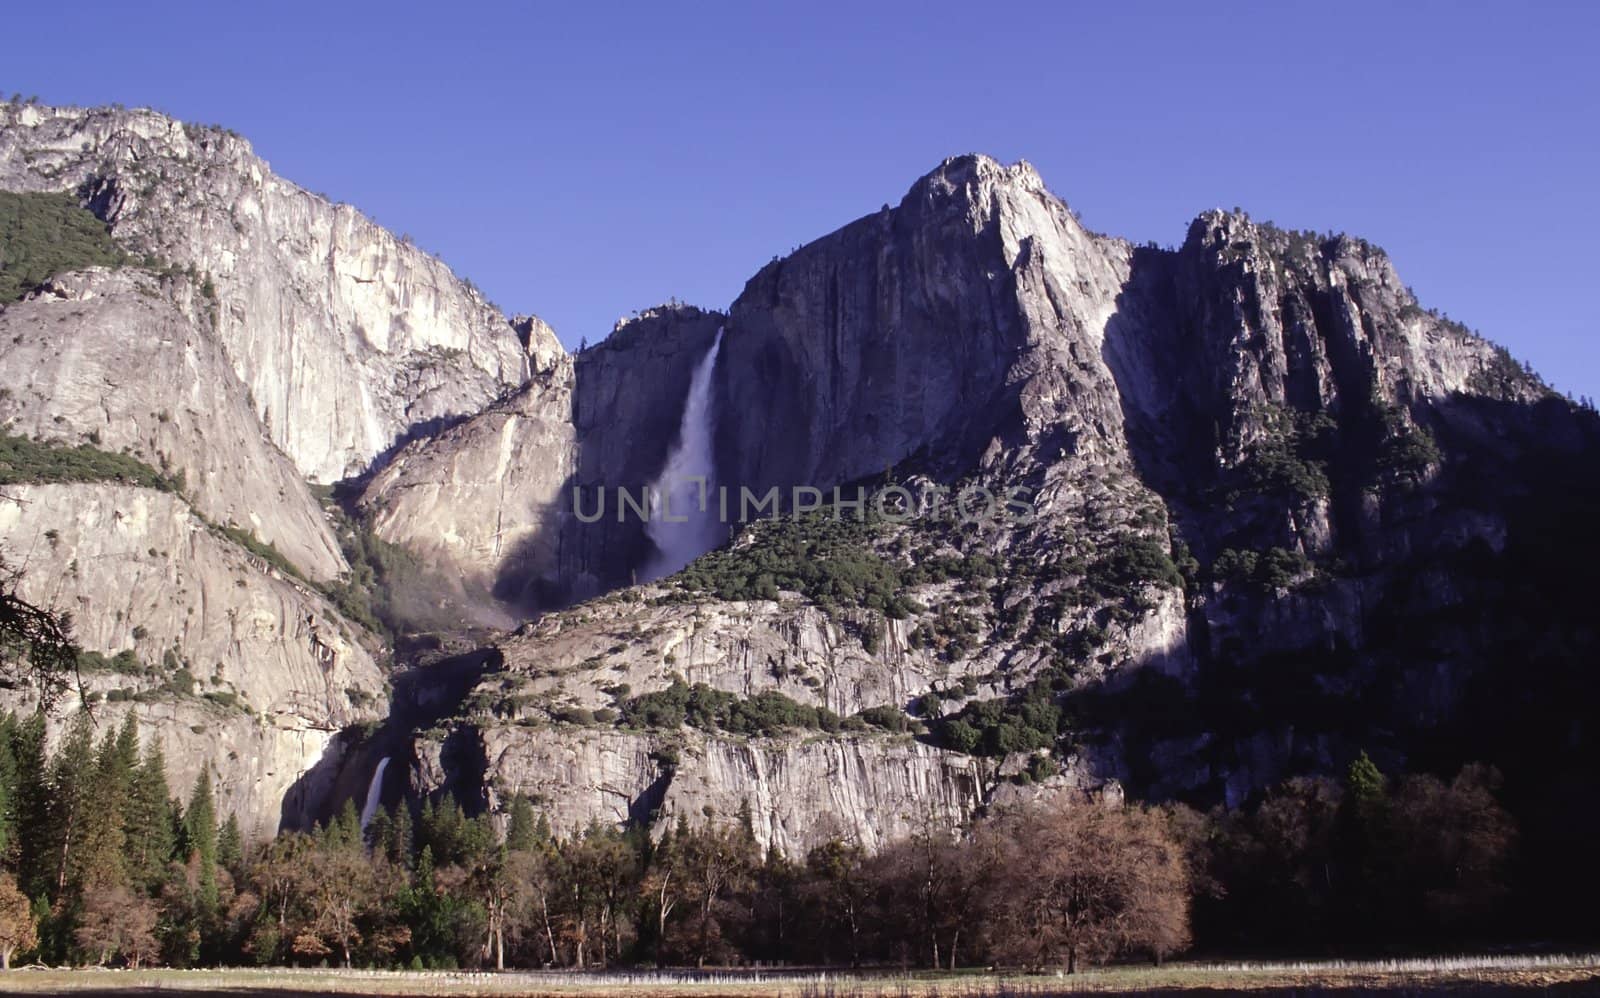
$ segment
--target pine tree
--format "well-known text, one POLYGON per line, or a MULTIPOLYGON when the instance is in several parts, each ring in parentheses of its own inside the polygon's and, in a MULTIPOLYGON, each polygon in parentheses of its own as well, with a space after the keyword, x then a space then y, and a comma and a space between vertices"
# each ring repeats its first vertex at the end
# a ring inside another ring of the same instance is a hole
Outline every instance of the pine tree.
POLYGON ((46 828, 45 845, 49 851, 47 887, 52 898, 59 898, 70 882, 75 882, 85 837, 88 812, 95 807, 96 765, 91 717, 85 712, 79 712, 76 716, 60 748, 51 761, 48 784, 53 800, 46 828))
POLYGON ((1382 800, 1385 792, 1386 779, 1364 750, 1348 767, 1346 779, 1346 789, 1352 796, 1356 804, 1365 807, 1371 806, 1382 800))
POLYGON ((353 800, 346 800, 342 808, 326 828, 322 829, 318 837, 319 844, 334 850, 360 846, 363 841, 360 825, 360 819, 353 800))
POLYGON ((217 842, 217 822, 215 804, 209 774, 203 769, 196 779, 188 804, 183 813, 184 845, 187 852, 199 855, 203 863, 214 865, 216 860, 217 842))
POLYGON ((1397 880, 1393 867, 1395 856, 1390 834, 1390 821, 1386 777, 1363 751, 1349 766, 1337 817, 1336 857, 1341 898, 1345 911, 1342 921, 1359 933, 1374 930, 1380 923, 1371 913, 1387 913, 1394 910, 1391 893, 1397 880))
POLYGON ((391 837, 386 849, 386 853, 390 861, 408 869, 412 866, 414 851, 414 834, 413 823, 409 806, 402 800, 396 807, 393 819, 391 837))
POLYGON ((376 810, 363 833, 363 843, 380 855, 388 857, 388 849, 394 835, 392 810, 380 807, 376 810))
POLYGON ((22 891, 32 897, 40 897, 48 887, 48 831, 51 795, 48 785, 44 715, 36 712, 17 726, 12 738, 12 753, 16 768, 12 809, 16 839, 18 880, 22 891))
POLYGON ((92 805, 85 810, 82 821, 83 833, 82 849, 77 865, 77 883, 86 890, 92 887, 115 888, 126 883, 124 820, 134 772, 128 756, 137 757, 137 737, 130 723, 125 723, 120 736, 107 732, 98 751, 92 781, 92 805))
POLYGON ((0 716, 0 864, 9 866, 15 842, 17 764, 13 747, 17 729, 17 723, 14 715, 8 712, 0 716))
POLYGON ((422 814, 418 834, 419 841, 431 847, 434 860, 439 866, 464 864, 473 844, 466 817, 460 805, 452 798, 447 798, 436 806, 425 805, 422 814))
POLYGON ((115 745, 116 761, 123 771, 132 774, 137 768, 140 762, 140 742, 138 731, 137 719, 133 711, 129 711, 124 717, 122 726, 119 730, 115 745))
POLYGON ((175 847, 174 822, 163 753, 159 743, 152 742, 142 764, 134 774, 129 803, 124 816, 124 832, 130 876, 135 883, 147 889, 155 888, 164 878, 166 865, 173 857, 175 847))
POLYGON ((188 805, 183 813, 183 824, 185 851, 190 857, 198 860, 198 908, 202 921, 208 921, 216 912, 218 901, 218 890, 216 874, 218 820, 208 771, 202 769, 196 780, 188 805))
POLYGON ((512 852, 533 852, 537 846, 536 831, 536 819, 532 804, 525 794, 518 793, 513 797, 505 846, 512 852))
POLYGON ((217 863, 237 881, 242 880, 244 844, 241 831, 236 814, 231 812, 219 831, 217 842, 217 863))

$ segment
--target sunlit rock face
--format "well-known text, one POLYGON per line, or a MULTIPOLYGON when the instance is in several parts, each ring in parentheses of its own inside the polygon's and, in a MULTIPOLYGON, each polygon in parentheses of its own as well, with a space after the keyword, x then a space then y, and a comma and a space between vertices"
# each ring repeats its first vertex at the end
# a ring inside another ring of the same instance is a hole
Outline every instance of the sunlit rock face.
MULTIPOLYGON (((477 747, 491 762, 494 781, 489 806, 508 804, 509 794, 525 793, 538 802, 558 834, 578 834, 591 824, 665 819, 669 828, 680 818, 694 826, 734 820, 748 809, 758 843, 796 857, 831 839, 857 842, 872 851, 929 824, 959 826, 974 816, 986 795, 983 762, 904 739, 862 736, 826 740, 792 739, 733 740, 692 736, 683 739, 583 728, 539 730, 503 728, 484 731, 477 747)), ((427 790, 447 781, 443 741, 422 741, 413 780, 427 790)))
POLYGON ((210 313, 219 342, 274 443, 289 456, 304 478, 327 483, 358 474, 411 432, 476 411, 519 387, 530 373, 549 371, 564 353, 548 327, 538 322, 519 330, 442 262, 380 227, 349 205, 337 204, 275 176, 244 139, 226 132, 181 123, 152 111, 8 106, 0 109, 0 188, 15 191, 81 191, 123 244, 208 279, 216 301, 210 313))
MULTIPOLYGON (((256 833, 277 831, 284 794, 318 762, 336 731, 378 718, 387 712, 387 685, 369 650, 370 638, 341 619, 332 606, 309 588, 215 533, 180 496, 108 483, 6 486, 9 502, 0 502, 0 538, 10 559, 26 551, 19 593, 37 604, 71 611, 75 637, 85 650, 101 655, 80 676, 102 726, 130 709, 140 718, 142 737, 163 744, 174 791, 185 793, 201 770, 213 774, 221 808, 238 814, 244 828, 256 833)), ((35 701, 25 687, 0 692, 5 709, 28 711, 35 701)), ((79 703, 70 691, 52 720, 53 735, 64 731, 79 703)))
POLYGON ((543 606, 567 602, 571 586, 560 576, 561 542, 573 514, 568 487, 578 460, 572 416, 572 364, 563 358, 549 373, 536 376, 516 394, 437 436, 405 446, 367 486, 360 500, 380 538, 419 554, 430 570, 407 595, 407 617, 440 625, 513 626, 543 606))
POLYGON ((857 221, 763 268, 732 306, 722 376, 728 407, 742 416, 724 426, 724 452, 740 480, 755 486, 845 482, 876 474, 919 453, 950 465, 971 464, 994 441, 1012 449, 1048 436, 1113 448, 1121 423, 1115 386, 1099 357, 1104 330, 1129 271, 1127 244, 1090 236, 1026 163, 1007 168, 983 156, 953 158, 916 184, 897 207, 857 221))
POLYGON ((137 269, 60 274, 41 292, 0 312, 0 417, 12 433, 72 446, 93 438, 103 450, 128 453, 182 480, 183 490, 199 511, 216 523, 245 530, 273 545, 311 579, 331 580, 347 567, 332 529, 294 465, 273 444, 250 405, 248 388, 238 379, 210 325, 206 302, 190 278, 162 278, 137 269))

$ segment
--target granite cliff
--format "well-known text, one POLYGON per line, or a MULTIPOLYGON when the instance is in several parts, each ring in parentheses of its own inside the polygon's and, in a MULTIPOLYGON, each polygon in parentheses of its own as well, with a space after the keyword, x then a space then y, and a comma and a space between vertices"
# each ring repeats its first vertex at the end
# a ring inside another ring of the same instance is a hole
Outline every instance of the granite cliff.
POLYGON ((86 648, 217 662, 217 684, 303 740, 300 749, 257 751, 252 808, 299 824, 362 792, 380 756, 401 756, 381 789, 386 801, 447 792, 478 810, 530 793, 563 833, 597 820, 712 819, 746 809, 761 841, 798 852, 835 833, 875 844, 928 818, 957 824, 995 800, 1059 790, 1237 801, 1293 773, 1334 769, 1362 748, 1392 765, 1448 768, 1470 758, 1499 762, 1536 797, 1548 789, 1533 760, 1563 737, 1567 775, 1592 780, 1592 738, 1570 710, 1592 683, 1581 666, 1595 646, 1569 568, 1594 552, 1596 415, 1554 395, 1500 348, 1418 304, 1383 251, 1351 236, 1294 232, 1225 211, 1201 214, 1178 247, 1138 246, 1089 231, 1031 168, 968 155, 947 160, 890 206, 771 263, 720 313, 675 304, 641 312, 595 346, 568 357, 537 319, 506 320, 444 267, 355 214, 275 178, 239 138, 145 113, 7 107, 0 139, 0 189, 72 192, 134 257, 133 266, 63 273, 0 313, 8 432, 64 445, 89 439, 183 479, 166 493, 79 482, 68 514, 28 505, 1 522, 9 562, 29 553, 29 592, 77 603, 86 648), (983 489, 1026 496, 1029 517, 878 516, 728 523, 729 542, 668 579, 632 585, 653 549, 641 521, 617 517, 618 493, 654 481, 676 441, 691 377, 721 328, 711 405, 718 483, 734 490, 983 489), (129 577, 80 575, 104 518, 144 525, 117 551, 127 573, 180 572, 189 583, 145 593, 129 577), (226 588, 254 614, 249 641, 206 629, 226 588), (378 606, 395 639, 394 710, 385 715, 384 646, 362 606, 378 606), (240 541, 240 531, 273 546, 292 574, 240 541), (305 482, 339 483, 331 503, 305 482), (1517 660, 1543 681, 1517 682, 1517 660))
MULTIPOLYGON (((1293 773, 1334 769, 1363 747, 1400 766, 1473 758, 1526 722, 1542 694, 1518 693, 1514 712, 1491 707, 1505 683, 1502 638, 1449 623, 1477 613, 1507 628, 1550 627, 1561 672, 1590 638, 1566 601, 1510 600, 1494 567, 1538 557, 1533 506, 1593 501, 1592 482, 1554 483, 1548 471, 1595 452, 1595 417, 1557 397, 1494 345, 1419 305, 1382 251, 1352 237, 1286 231, 1233 213, 1204 213, 1178 248, 1139 247, 1088 232, 1028 167, 963 156, 919 181, 897 207, 859 221, 762 269, 725 315, 651 316, 577 358, 576 393, 607 398, 604 439, 577 433, 578 466, 621 469, 611 483, 647 482, 664 457, 693 365, 718 325, 728 331, 718 369, 718 479, 731 487, 845 486, 876 481, 1026 487, 1039 515, 1029 524, 877 523, 842 549, 822 535, 772 539, 756 528, 675 581, 582 604, 496 642, 505 665, 482 679, 451 737, 473 739, 487 805, 524 790, 549 801, 561 827, 575 828, 627 796, 632 812, 690 813, 702 796, 674 796, 683 770, 596 732, 640 730, 629 703, 684 683, 746 700, 773 694, 868 726, 786 734, 792 751, 822 741, 892 754, 905 726, 936 747, 957 744, 995 761, 977 781, 957 776, 947 751, 906 761, 944 789, 929 796, 947 821, 1017 785, 1133 786, 1139 793, 1237 801, 1293 773), (602 764, 547 766, 552 758, 586 759, 607 745, 602 764), (1437 630, 1407 634, 1405 619, 1436 622, 1437 630), (649 444, 613 455, 616 439, 649 444)), ((798 848, 777 787, 750 761, 742 778, 766 836, 798 848)), ((644 555, 615 541, 629 529, 604 522, 578 534, 611 554, 611 580, 644 555)), ((747 739, 709 724, 689 737, 697 751, 747 739)), ((437 766, 422 766, 421 786, 442 786, 437 766)))
POLYGON ((372 461, 418 430, 470 414, 518 388, 530 372, 548 370, 564 353, 549 328, 538 322, 519 330, 442 262, 373 223, 349 205, 337 204, 275 176, 244 139, 222 129, 193 126, 147 110, 52 108, 7 103, 0 112, 0 190, 77 192, 130 251, 197 272, 213 290, 215 335, 274 442, 311 481, 330 483, 366 471, 372 461))

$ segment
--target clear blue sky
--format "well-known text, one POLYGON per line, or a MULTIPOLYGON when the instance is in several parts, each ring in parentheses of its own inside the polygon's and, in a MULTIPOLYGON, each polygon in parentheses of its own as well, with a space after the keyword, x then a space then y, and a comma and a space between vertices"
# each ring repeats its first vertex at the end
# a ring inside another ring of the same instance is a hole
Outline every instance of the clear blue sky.
POLYGON ((351 4, 328 0, 314 5, 74 3, 7 35, 0 87, 57 103, 145 105, 244 132, 281 175, 356 206, 442 256, 507 310, 542 314, 569 344, 602 338, 618 316, 670 297, 723 308, 763 262, 899 197, 944 156, 969 151, 1029 160, 1094 229, 1175 244, 1197 211, 1237 205, 1286 226, 1352 231, 1385 246, 1422 299, 1507 345, 1567 392, 1600 395, 1600 344, 1594 310, 1600 230, 1600 18, 1593 5, 1426 3, 1109 4, 836 3, 636 4, 351 4))

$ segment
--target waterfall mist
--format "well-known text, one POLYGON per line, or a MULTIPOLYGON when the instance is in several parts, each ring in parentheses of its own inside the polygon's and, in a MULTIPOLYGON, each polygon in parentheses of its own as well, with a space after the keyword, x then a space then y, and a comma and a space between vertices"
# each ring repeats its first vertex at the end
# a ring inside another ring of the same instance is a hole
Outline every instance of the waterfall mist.
POLYGON ((722 533, 713 493, 714 483, 712 379, 724 331, 719 327, 714 342, 693 373, 680 425, 679 438, 658 478, 650 485, 651 511, 646 533, 657 549, 638 574, 640 581, 651 581, 674 573, 721 541, 722 533))

